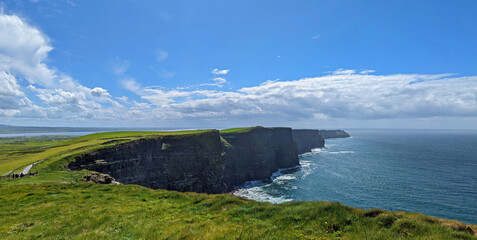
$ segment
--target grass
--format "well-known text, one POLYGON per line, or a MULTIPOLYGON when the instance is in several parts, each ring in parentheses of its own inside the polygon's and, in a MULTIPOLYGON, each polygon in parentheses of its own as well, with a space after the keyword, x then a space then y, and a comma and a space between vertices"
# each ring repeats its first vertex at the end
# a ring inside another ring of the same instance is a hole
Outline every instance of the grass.
POLYGON ((23 185, 0 188, 0 239, 166 239, 403 239, 407 238, 422 239, 476 239, 466 231, 458 231, 450 225, 445 225, 439 219, 413 213, 383 211, 376 216, 370 216, 365 210, 348 207, 332 202, 300 202, 275 205, 247 200, 225 194, 213 195, 190 193, 181 193, 163 190, 153 190, 134 185, 102 185, 79 182, 64 184, 23 185))
POLYGON ((226 133, 224 134, 229 133, 241 133, 248 132, 255 128, 256 127, 244 127, 240 128, 236 128, 224 129, 219 131, 221 134, 226 133))
MULTIPOLYGON (((354 208, 331 202, 298 202, 279 204, 262 203, 240 198, 227 194, 212 195, 192 193, 181 193, 163 190, 154 190, 135 185, 102 185, 83 182, 82 178, 88 171, 67 171, 63 166, 75 156, 87 152, 144 137, 179 136, 204 133, 210 130, 179 132, 119 132, 94 134, 73 139, 55 139, 48 145, 45 140, 15 143, 5 141, 0 143, 0 149, 7 151, 10 145, 14 146, 11 151, 27 151, 27 146, 35 148, 49 146, 36 153, 30 152, 23 154, 32 160, 44 157, 44 162, 35 166, 33 171, 40 171, 39 175, 15 179, 0 180, 0 239, 409 239, 477 239, 472 233, 477 227, 454 221, 440 219, 416 213, 392 212, 376 209, 366 210, 354 208)), ((2 159, 0 163, 8 163, 2 159)))
POLYGON ((40 137, 27 137, 5 138, 0 138, 0 175, 4 174, 10 171, 29 164, 33 162, 38 159, 39 155, 41 159, 41 156, 46 150, 51 149, 65 142, 72 137, 64 136, 44 136, 40 137))

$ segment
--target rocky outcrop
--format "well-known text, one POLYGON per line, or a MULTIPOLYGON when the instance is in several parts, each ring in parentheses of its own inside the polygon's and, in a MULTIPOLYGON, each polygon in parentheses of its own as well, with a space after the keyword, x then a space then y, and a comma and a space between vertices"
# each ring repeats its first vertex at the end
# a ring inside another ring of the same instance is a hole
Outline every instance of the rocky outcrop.
POLYGON ((343 130, 320 130, 320 133, 323 138, 323 139, 338 138, 346 138, 351 136, 343 130))
POLYGON ((247 181, 266 179, 270 177, 276 171, 281 168, 289 168, 298 165, 299 163, 296 145, 293 139, 291 128, 272 128, 256 127, 244 132, 220 133, 224 140, 225 158, 225 182, 230 192, 234 187, 242 184, 247 181))
POLYGON ((317 148, 323 148, 325 143, 325 142, 321 135, 319 130, 303 129, 293 129, 292 132, 293 139, 295 140, 297 147, 298 154, 302 154, 307 152, 311 152, 312 149, 317 148))
POLYGON ((145 138, 119 144, 76 157, 75 161, 68 164, 69 168, 73 170, 86 169, 107 174, 124 184, 136 184, 156 189, 164 189, 188 192, 223 193, 228 189, 224 183, 224 172, 225 164, 220 136, 218 130, 214 130, 203 133, 196 134, 161 136, 154 138, 145 138))
POLYGON ((119 184, 119 182, 115 181, 115 179, 110 176, 111 175, 100 173, 96 173, 92 172, 94 173, 88 173, 83 176, 83 179, 87 182, 89 182, 101 184, 119 184))

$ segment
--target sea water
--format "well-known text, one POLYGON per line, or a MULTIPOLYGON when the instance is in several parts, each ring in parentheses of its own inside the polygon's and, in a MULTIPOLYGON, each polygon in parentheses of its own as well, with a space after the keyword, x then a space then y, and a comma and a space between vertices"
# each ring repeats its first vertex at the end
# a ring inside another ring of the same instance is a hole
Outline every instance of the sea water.
POLYGON ((365 209, 376 208, 397 211, 419 212, 428 215, 450 219, 455 219, 477 225, 477 131, 449 130, 347 130, 352 138, 327 139, 323 149, 315 149, 311 152, 300 155, 300 167, 282 170, 272 176, 272 181, 265 182, 261 181, 249 182, 237 189, 233 194, 251 199, 276 203, 295 201, 336 201, 346 205, 365 209))

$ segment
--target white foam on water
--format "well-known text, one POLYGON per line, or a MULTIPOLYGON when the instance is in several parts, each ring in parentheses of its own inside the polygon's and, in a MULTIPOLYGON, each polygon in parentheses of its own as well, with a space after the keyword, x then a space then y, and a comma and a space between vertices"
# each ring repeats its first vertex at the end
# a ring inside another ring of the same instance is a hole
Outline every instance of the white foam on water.
POLYGON ((310 150, 312 151, 310 152, 315 153, 319 153, 323 151, 323 148, 315 148, 310 150))
POLYGON ((328 152, 326 153, 333 154, 352 154, 355 152, 353 151, 334 151, 332 152, 328 152))
POLYGON ((303 179, 305 178, 315 170, 317 166, 314 162, 310 161, 300 161, 301 168, 301 172, 303 173, 301 177, 303 179))
POLYGON ((340 153, 348 154, 352 154, 355 152, 353 151, 340 151, 340 153))
POLYGON ((293 201, 293 199, 281 197, 276 197, 269 194, 262 188, 264 187, 252 187, 254 188, 243 189, 239 189, 233 192, 233 195, 242 197, 253 200, 264 202, 268 202, 276 204, 293 201))

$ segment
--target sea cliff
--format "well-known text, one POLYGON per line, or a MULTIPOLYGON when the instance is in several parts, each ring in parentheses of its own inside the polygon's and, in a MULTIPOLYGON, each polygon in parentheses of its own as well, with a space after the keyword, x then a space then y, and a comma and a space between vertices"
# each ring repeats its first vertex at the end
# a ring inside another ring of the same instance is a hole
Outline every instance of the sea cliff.
POLYGON ((292 132, 293 139, 295 140, 297 147, 298 154, 302 154, 310 151, 315 148, 323 148, 325 144, 325 142, 321 135, 319 130, 305 129, 293 129, 292 132))
POLYGON ((125 184, 136 184, 155 189, 164 189, 188 192, 223 193, 228 189, 224 183, 224 171, 225 163, 220 136, 217 129, 203 133, 174 136, 160 136, 152 138, 144 138, 102 149, 76 157, 74 161, 68 164, 68 168, 75 170, 86 169, 109 174, 118 181, 125 184))
POLYGON ((299 165, 297 147, 293 139, 291 128, 271 128, 255 127, 240 131, 225 131, 219 134, 218 130, 213 130, 202 133, 166 136, 147 137, 97 150, 77 156, 66 166, 70 169, 75 170, 85 169, 108 174, 117 181, 126 184, 136 184, 155 189, 165 189, 186 192, 222 193, 232 190, 247 181, 266 179, 279 169, 299 165))
POLYGON ((346 138, 351 136, 346 132, 343 130, 320 130, 320 133, 323 138, 323 139, 338 138, 346 138))
POLYGON ((225 182, 228 186, 228 190, 233 190, 233 187, 240 185, 247 181, 257 180, 269 178, 272 174, 281 168, 289 168, 299 164, 297 148, 292 136, 292 132, 291 128, 273 128, 255 127, 244 131, 228 132, 222 132, 221 135, 225 141, 224 143, 225 155, 225 182))

